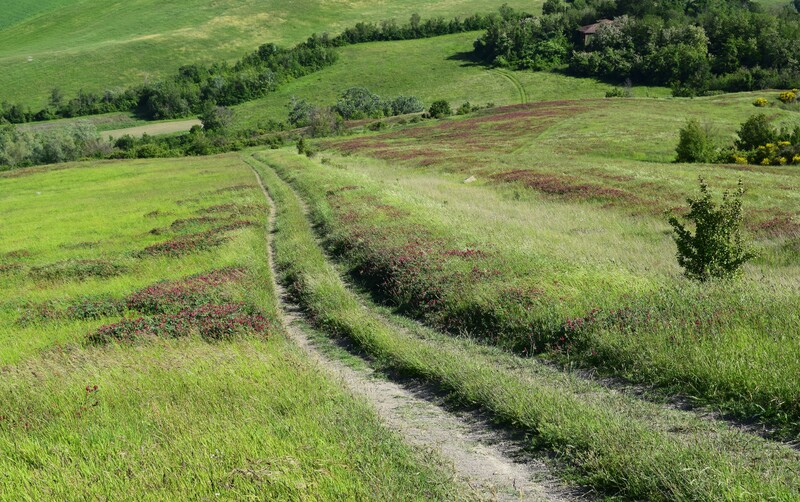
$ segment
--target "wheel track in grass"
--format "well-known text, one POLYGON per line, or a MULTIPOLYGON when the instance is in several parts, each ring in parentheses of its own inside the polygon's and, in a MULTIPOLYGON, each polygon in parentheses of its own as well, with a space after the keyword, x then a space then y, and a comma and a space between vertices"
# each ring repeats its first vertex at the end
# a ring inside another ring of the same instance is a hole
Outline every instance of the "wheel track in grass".
POLYGON ((525 88, 523 84, 519 80, 511 71, 502 69, 495 69, 494 72, 502 77, 513 85, 519 94, 520 104, 525 104, 529 103, 529 97, 525 88))
POLYGON ((281 321, 289 337, 317 364, 325 371, 334 375, 355 395, 365 399, 371 404, 384 424, 397 433, 408 443, 421 450, 432 450, 452 466, 458 479, 469 487, 479 500, 506 500, 563 501, 577 499, 557 481, 545 463, 528 458, 518 461, 522 448, 508 440, 504 435, 492 429, 486 421, 457 416, 435 403, 433 393, 427 392, 423 398, 419 389, 412 389, 380 376, 370 367, 364 370, 356 370, 323 354, 311 341, 300 325, 303 319, 300 309, 292 303, 283 287, 277 279, 278 273, 274 262, 272 240, 275 227, 275 204, 258 172, 253 168, 254 174, 270 208, 267 247, 268 261, 273 274, 273 286, 282 316, 281 321))
MULTIPOLYGON (((648 439, 652 429, 652 434, 656 435, 663 444, 666 451, 675 448, 683 452, 679 457, 683 458, 684 454, 689 454, 688 458, 705 455, 704 451, 719 451, 721 457, 715 457, 712 463, 719 467, 719 470, 709 469, 708 464, 693 464, 674 471, 677 477, 673 478, 667 477, 668 483, 663 486, 671 493, 677 486, 684 495, 695 492, 690 488, 686 488, 681 485, 681 473, 698 469, 698 474, 706 472, 713 472, 709 476, 700 476, 714 483, 715 476, 714 472, 719 472, 719 479, 725 479, 725 472, 737 473, 734 475, 742 475, 742 485, 737 484, 734 486, 743 486, 748 483, 751 475, 757 472, 766 472, 755 466, 768 462, 775 462, 774 468, 769 477, 764 479, 772 478, 772 481, 765 481, 763 485, 753 484, 760 495, 777 494, 777 486, 796 486, 793 481, 787 485, 777 481, 779 477, 784 477, 787 472, 795 473, 799 472, 795 466, 797 462, 797 457, 784 448, 789 445, 779 442, 765 441, 749 431, 742 430, 743 428, 734 426, 729 422, 705 415, 694 410, 690 412, 675 409, 676 407, 667 403, 654 403, 648 399, 644 399, 635 392, 631 394, 629 386, 617 384, 599 379, 596 375, 590 376, 582 373, 576 374, 571 371, 562 372, 562 370, 538 363, 533 365, 541 369, 535 369, 520 359, 504 353, 495 353, 490 346, 485 349, 496 355, 484 354, 482 349, 475 347, 475 358, 486 359, 489 366, 496 367, 501 374, 516 374, 525 387, 526 381, 530 379, 532 388, 543 385, 549 385, 547 381, 542 384, 536 383, 534 374, 542 374, 541 368, 550 367, 550 371, 563 374, 565 380, 570 373, 570 378, 575 379, 597 387, 593 389, 586 388, 582 385, 578 385, 573 392, 564 388, 564 393, 574 392, 586 399, 586 412, 593 413, 592 402, 604 401, 609 410, 618 410, 613 414, 628 416, 633 422, 637 422, 641 426, 647 423, 647 430, 642 437, 648 439), (728 471, 727 465, 734 466, 732 471, 728 471), (731 455, 730 460, 725 459, 727 454, 731 455), (529 376, 528 371, 534 372, 529 376), (709 425, 701 425, 705 422, 709 425), (627 398, 622 396, 628 394, 627 398)), ((361 342, 367 344, 367 352, 371 354, 376 351, 379 355, 382 351, 388 350, 392 355, 387 357, 391 360, 396 350, 387 339, 386 329, 395 332, 400 339, 409 339, 408 333, 416 332, 416 327, 406 326, 411 321, 401 316, 390 315, 388 319, 386 313, 381 314, 381 309, 373 311, 376 307, 371 305, 369 299, 362 298, 358 301, 362 310, 369 313, 365 316, 360 316, 353 311, 354 306, 344 307, 345 312, 348 308, 358 318, 363 318, 367 325, 373 327, 371 323, 366 321, 367 316, 377 320, 374 327, 377 331, 376 338, 366 334, 358 334, 357 328, 349 328, 345 320, 342 328, 348 336, 354 335, 353 340, 360 346, 361 342), (377 346, 371 347, 374 339, 377 346), (390 327, 382 328, 380 323, 390 327), (351 329, 357 329, 351 334, 351 329)), ((282 192, 292 192, 296 189, 284 180, 280 186, 275 189, 279 191, 282 200, 287 196, 296 200, 289 203, 297 206, 290 211, 302 217, 303 212, 307 223, 309 218, 309 208, 296 192, 292 195, 287 195, 282 192)), ((435 335, 434 337, 438 342, 426 335, 414 336, 419 339, 420 344, 429 346, 443 344, 442 350, 446 354, 455 349, 449 346, 459 344, 444 335, 435 335)), ((402 353, 403 349, 399 349, 398 356, 402 362, 397 366, 401 371, 409 367, 412 374, 416 374, 417 363, 414 359, 414 349, 402 353), (405 359, 408 355, 412 359, 405 359)), ((433 375, 423 372, 423 380, 429 381, 438 386, 439 378, 449 378, 453 375, 447 373, 452 371, 443 365, 441 375, 438 371, 438 363, 431 362, 433 375)), ((279 178, 271 172, 276 169, 281 177, 288 175, 283 170, 285 166, 273 167, 270 161, 258 159, 252 164, 264 168, 270 179, 274 179, 277 184, 279 178)), ((536 423, 537 412, 533 411, 530 419, 534 422, 528 422, 528 415, 513 415, 514 420, 522 420, 526 427, 530 424, 536 423)), ((505 413, 502 406, 489 399, 489 415, 496 412, 505 413), (499 410, 494 408, 500 406, 499 410)), ((656 477, 661 479, 663 473, 658 466, 654 467, 645 460, 643 464, 648 472, 653 469, 659 473, 656 477)), ((461 386, 457 384, 454 389, 449 388, 452 383, 443 382, 447 390, 454 390, 457 396, 461 391, 461 386)), ((468 378, 467 386, 477 382, 467 370, 465 374, 468 378)), ((325 276, 323 272, 316 271, 309 277, 321 277, 325 276)), ((650 493, 634 486, 632 493, 650 493)), ((600 453, 607 451, 603 447, 598 445, 596 450, 600 453)), ((558 447, 560 439, 554 437, 554 446, 558 447)), ((338 321, 335 313, 332 318, 335 326, 338 321)), ((429 347, 428 353, 425 357, 430 359, 430 350, 436 350, 429 347)), ((454 370, 456 375, 461 375, 461 370, 454 370)), ((316 235, 317 245, 319 245, 320 236, 316 235)), ((635 454, 632 460, 638 462, 638 458, 635 454)), ((624 474, 627 469, 621 468, 620 472, 624 474)), ((423 328, 419 323, 412 323, 416 326, 423 328)), ((729 486, 727 481, 720 486, 729 486)), ((329 267, 331 258, 327 257, 329 267)), ((388 367, 395 367, 391 362, 388 367)), ((381 354, 379 360, 386 356, 381 354)), ((314 266, 314 258, 310 263, 314 266)), ((719 493, 726 492, 722 488, 719 493)), ((716 493, 713 489, 708 493, 716 493)), ((512 430, 516 425, 513 421, 512 430)), ((701 488, 697 493, 704 492, 701 488)), ((557 381, 555 387, 560 387, 557 381)), ((564 396, 568 402, 569 396, 564 396)), ((672 462, 672 467, 678 468, 672 462)), ((656 490, 663 489, 655 486, 656 490)), ((609 423, 614 426, 613 420, 609 423)), ((614 446, 608 451, 613 451, 614 446)), ((614 472, 610 471, 613 478, 614 472)), ((638 479, 634 474, 633 479, 638 479)), ((312 286, 311 291, 316 290, 312 286)), ((545 415, 550 412, 544 411, 545 415)), ((693 481, 692 485, 698 484, 693 481)), ((427 327, 423 329, 430 331, 427 327)), ((557 377, 559 381, 563 378, 557 377)))

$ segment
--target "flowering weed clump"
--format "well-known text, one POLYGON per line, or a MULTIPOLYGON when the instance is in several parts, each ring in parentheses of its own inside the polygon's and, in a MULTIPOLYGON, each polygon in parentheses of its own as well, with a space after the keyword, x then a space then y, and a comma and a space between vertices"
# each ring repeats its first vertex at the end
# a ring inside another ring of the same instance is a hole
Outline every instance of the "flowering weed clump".
POLYGON ((785 104, 789 104, 794 103, 797 99, 797 93, 794 89, 789 91, 785 91, 780 94, 778 98, 781 102, 785 104))
POLYGON ((134 293, 125 299, 125 304, 128 309, 150 315, 155 314, 173 313, 186 309, 229 300, 228 296, 220 288, 225 284, 237 281, 244 276, 244 269, 231 267, 193 276, 179 281, 164 282, 152 285, 134 293))
POLYGON ((113 341, 124 342, 134 342, 154 337, 173 338, 181 338, 196 334, 209 341, 227 340, 244 334, 268 334, 271 324, 264 315, 256 312, 249 306, 243 303, 232 303, 219 305, 205 305, 192 309, 182 310, 176 313, 130 319, 124 319, 117 323, 103 326, 89 336, 90 343, 103 344, 113 341))
POLYGON ((247 220, 236 220, 208 230, 179 237, 149 246, 138 253, 138 257, 159 256, 178 257, 197 252, 206 251, 219 246, 228 241, 230 237, 224 234, 228 232, 256 225, 255 222, 247 220))
POLYGON ((29 272, 29 275, 36 280, 51 281, 64 280, 84 280, 95 277, 100 278, 106 278, 120 275, 126 272, 127 268, 121 265, 116 264, 106 260, 67 260, 42 266, 32 267, 29 272))
POLYGON ((139 313, 140 317, 124 319, 116 323, 103 326, 89 336, 91 343, 105 343, 112 340, 121 341, 133 341, 154 337, 180 338, 196 334, 207 340, 221 340, 248 333, 267 334, 271 324, 258 309, 246 303, 235 301, 229 293, 225 291, 225 286, 240 281, 246 273, 242 268, 230 267, 188 277, 182 280, 154 284, 130 295, 122 303, 127 310, 139 313))

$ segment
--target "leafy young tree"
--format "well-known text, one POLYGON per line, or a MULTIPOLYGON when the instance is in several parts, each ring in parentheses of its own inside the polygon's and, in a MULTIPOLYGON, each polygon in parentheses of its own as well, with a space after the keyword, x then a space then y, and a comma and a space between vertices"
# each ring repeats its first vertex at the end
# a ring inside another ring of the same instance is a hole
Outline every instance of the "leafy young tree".
POLYGON ((199 116, 205 130, 213 131, 222 130, 229 126, 233 119, 233 112, 230 108, 217 106, 212 102, 207 102, 204 106, 203 113, 199 116))
POLYGON ((430 108, 429 113, 432 118, 441 118, 446 117, 452 115, 452 109, 448 101, 444 100, 438 100, 432 103, 430 108))
POLYGON ((679 143, 676 149, 677 155, 676 162, 690 163, 699 162, 713 162, 715 154, 715 146, 708 130, 700 125, 697 120, 693 119, 688 121, 685 127, 680 130, 679 137, 680 135, 679 143))
POLYGON ((771 125, 768 117, 764 114, 758 114, 751 117, 743 123, 738 133, 739 139, 735 145, 742 150, 753 150, 760 146, 765 145, 774 141, 776 136, 776 132, 771 125))
POLYGON ((674 239, 677 245, 677 261, 684 269, 687 277, 703 282, 713 278, 728 278, 736 275, 743 264, 755 256, 746 249, 742 233, 742 199, 745 191, 741 180, 735 193, 724 192, 722 204, 718 206, 714 201, 705 181, 701 176, 699 180, 701 195, 697 198, 689 198, 690 212, 685 216, 694 228, 694 233, 674 216, 668 220, 675 232, 674 239))

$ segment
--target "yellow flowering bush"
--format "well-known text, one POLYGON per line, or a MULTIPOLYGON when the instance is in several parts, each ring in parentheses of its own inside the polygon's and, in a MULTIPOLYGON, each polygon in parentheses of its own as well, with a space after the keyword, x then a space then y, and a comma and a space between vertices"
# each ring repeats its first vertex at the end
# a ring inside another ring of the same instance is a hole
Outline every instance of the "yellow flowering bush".
POLYGON ((771 163, 769 158, 764 158, 761 162, 760 164, 764 166, 769 166, 771 163))
POLYGON ((768 104, 768 100, 765 98, 761 97, 756 99, 753 103, 754 106, 759 107, 766 107, 768 104))
POLYGON ((800 164, 800 154, 795 154, 792 160, 792 164, 800 164))
POLYGON ((782 102, 787 104, 795 102, 797 98, 797 94, 795 92, 791 91, 784 91, 786 92, 782 92, 779 96, 779 100, 782 102))

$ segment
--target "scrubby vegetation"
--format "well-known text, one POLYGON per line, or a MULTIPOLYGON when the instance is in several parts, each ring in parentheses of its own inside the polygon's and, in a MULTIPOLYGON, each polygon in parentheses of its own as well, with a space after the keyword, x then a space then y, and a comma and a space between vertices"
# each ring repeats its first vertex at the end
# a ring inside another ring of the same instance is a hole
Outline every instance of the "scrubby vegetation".
POLYGON ((677 162, 692 162, 750 164, 770 166, 800 165, 800 126, 778 129, 774 127, 770 118, 764 112, 752 116, 742 123, 737 132, 738 139, 730 145, 721 144, 708 130, 703 128, 696 120, 692 120, 679 132, 679 143, 677 149, 677 162))

